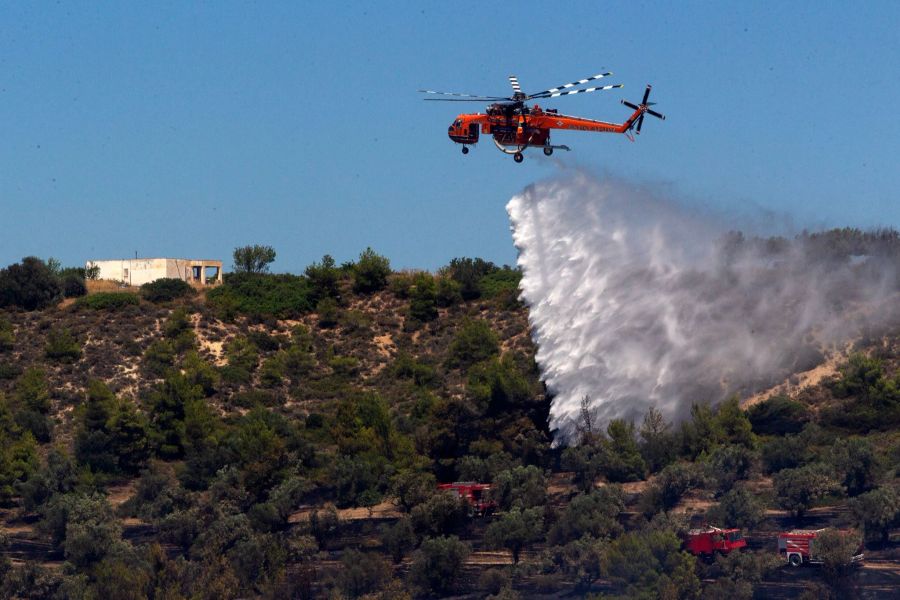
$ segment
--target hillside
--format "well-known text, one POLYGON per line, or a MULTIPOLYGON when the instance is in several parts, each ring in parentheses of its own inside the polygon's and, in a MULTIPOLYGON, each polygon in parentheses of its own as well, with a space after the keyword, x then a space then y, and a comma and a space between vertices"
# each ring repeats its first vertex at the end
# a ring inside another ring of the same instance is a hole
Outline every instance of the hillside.
POLYGON ((390 272, 384 259, 364 252, 359 262, 339 267, 326 257, 301 276, 257 274, 231 275, 222 287, 197 292, 172 284, 170 290, 112 288, 88 281, 86 296, 49 300, 44 307, 0 309, 0 482, 3 597, 190 598, 253 597, 566 597, 602 594, 606 597, 893 597, 900 586, 900 550, 891 536, 900 519, 896 472, 900 459, 900 337, 877 338, 828 357, 824 364, 740 405, 736 399, 701 398, 685 423, 669 424, 652 412, 637 426, 617 420, 602 428, 585 405, 577 445, 554 448, 547 423, 550 401, 539 379, 526 308, 517 301, 518 272, 478 260, 456 260, 439 274, 390 272), (867 558, 863 568, 847 568, 843 537, 824 567, 789 569, 774 551, 779 530, 849 526, 866 536, 867 558), (705 562, 681 551, 679 534, 702 522, 742 528, 751 545, 745 552, 705 562), (482 517, 452 494, 436 493, 436 483, 462 480, 492 483, 493 510, 482 517))

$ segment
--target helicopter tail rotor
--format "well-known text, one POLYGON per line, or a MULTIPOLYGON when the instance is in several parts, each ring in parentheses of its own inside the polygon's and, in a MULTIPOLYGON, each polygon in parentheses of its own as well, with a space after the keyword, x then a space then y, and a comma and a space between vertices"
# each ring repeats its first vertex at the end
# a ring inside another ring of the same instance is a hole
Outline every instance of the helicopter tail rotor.
POLYGON ((647 84, 640 106, 624 100, 620 102, 635 111, 642 111, 635 121, 632 121, 628 129, 635 129, 635 133, 640 134, 645 115, 649 114, 662 120, 666 118, 664 115, 649 108, 656 103, 648 102, 648 99, 652 86, 647 84))

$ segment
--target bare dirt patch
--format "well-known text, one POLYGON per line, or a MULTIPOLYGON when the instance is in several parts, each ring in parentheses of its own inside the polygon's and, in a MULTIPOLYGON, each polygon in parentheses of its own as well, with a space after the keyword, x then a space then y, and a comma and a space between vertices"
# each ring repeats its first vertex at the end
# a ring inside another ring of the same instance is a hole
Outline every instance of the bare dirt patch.
POLYGON ((850 346, 841 351, 834 352, 827 356, 826 361, 812 369, 795 374, 790 379, 759 393, 753 395, 743 400, 742 405, 745 410, 776 395, 784 395, 793 396, 805 388, 813 387, 821 383, 826 379, 838 375, 840 365, 846 361, 850 346))

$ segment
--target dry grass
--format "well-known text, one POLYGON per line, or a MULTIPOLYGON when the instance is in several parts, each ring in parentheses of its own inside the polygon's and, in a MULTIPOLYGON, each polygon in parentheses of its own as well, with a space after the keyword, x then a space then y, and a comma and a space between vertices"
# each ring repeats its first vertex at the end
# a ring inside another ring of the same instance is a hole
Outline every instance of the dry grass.
POLYGON ((86 283, 86 287, 89 295, 90 294, 101 292, 122 292, 139 293, 139 287, 126 285, 110 280, 88 280, 86 283))

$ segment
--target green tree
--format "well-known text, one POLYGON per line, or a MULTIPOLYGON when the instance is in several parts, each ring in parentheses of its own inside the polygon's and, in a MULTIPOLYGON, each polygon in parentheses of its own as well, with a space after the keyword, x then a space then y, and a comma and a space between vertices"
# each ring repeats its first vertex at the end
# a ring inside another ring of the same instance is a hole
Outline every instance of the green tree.
POLYGON ((410 300, 409 315, 412 320, 422 323, 428 322, 433 320, 438 317, 437 302, 437 295, 434 277, 428 273, 416 273, 413 278, 413 284, 410 291, 410 300))
POLYGON ((653 473, 657 472, 674 461, 677 455, 677 443, 670 423, 666 422, 662 414, 652 405, 644 417, 639 433, 640 438, 639 449, 650 472, 653 473))
POLYGON ((683 599, 700 598, 701 584, 695 572, 695 558, 681 549, 681 543, 671 531, 647 529, 640 531, 627 533, 610 542, 603 567, 604 575, 628 598, 639 599, 676 598, 683 599))
POLYGON ((674 508, 685 494, 690 490, 700 486, 704 483, 702 469, 697 465, 690 463, 673 463, 662 470, 654 483, 647 488, 641 498, 640 504, 645 516, 651 516, 660 511, 667 512, 674 508))
POLYGON ((455 336, 450 345, 448 362, 451 367, 465 368, 499 354, 500 348, 497 336, 486 321, 480 320, 466 320, 455 336))
POLYGON ((78 461, 86 465, 93 470, 105 472, 115 472, 117 465, 117 460, 109 425, 116 407, 116 398, 106 385, 101 382, 94 380, 89 383, 86 401, 84 406, 75 440, 75 455, 78 461))
POLYGON ((149 426, 147 420, 143 414, 138 412, 133 402, 124 399, 119 401, 114 414, 109 422, 109 433, 115 454, 118 468, 121 472, 131 475, 137 474, 145 465, 150 456, 151 448, 150 449, 149 426))
POLYGON ((374 553, 363 553, 357 550, 348 549, 341 558, 341 568, 338 573, 337 578, 338 585, 345 595, 350 598, 357 598, 364 595, 375 593, 387 584, 391 576, 391 567, 383 558, 374 553))
POLYGON ((874 488, 882 471, 882 467, 871 442, 864 438, 839 438, 832 447, 829 455, 830 461, 849 496, 855 496, 874 488))
POLYGON ((786 435, 782 437, 775 437, 768 440, 761 446, 761 457, 765 472, 771 474, 787 468, 794 468, 804 465, 812 459, 808 441, 803 435, 786 435))
POLYGON ((718 426, 723 433, 724 441, 752 449, 755 445, 755 437, 752 431, 752 425, 746 413, 740 407, 738 395, 732 395, 717 408, 716 419, 718 426))
POLYGON ((423 503, 412 508, 410 516, 412 524, 416 532, 422 535, 446 535, 459 529, 467 519, 468 505, 454 493, 444 491, 435 494, 423 503))
POLYGON ((717 446, 708 457, 705 464, 708 480, 715 483, 717 492, 724 493, 732 489, 737 481, 749 479, 756 469, 757 459, 756 453, 750 450, 746 446, 733 444, 717 446))
POLYGON ((463 299, 467 301, 479 298, 482 294, 481 283, 482 278, 491 273, 497 269, 496 265, 480 258, 453 258, 446 270, 449 274, 460 286, 460 292, 463 299))
POLYGON ((684 453, 691 459, 695 459, 704 453, 708 453, 712 448, 723 440, 725 435, 720 423, 711 407, 706 404, 692 404, 691 409, 691 419, 681 423, 681 434, 684 453))
POLYGON ((541 469, 533 465, 519 466, 500 472, 494 479, 491 491, 492 498, 496 501, 500 510, 508 510, 512 508, 524 509, 542 506, 546 503, 547 481, 541 469))
POLYGON ((895 487, 883 486, 860 495, 850 501, 850 508, 856 519, 864 528, 866 535, 877 534, 882 543, 888 543, 891 529, 900 526, 900 493, 895 487))
POLYGON ((32 256, 23 258, 21 262, 10 265, 0 271, 0 308, 9 307, 18 307, 28 311, 39 310, 54 305, 61 299, 62 291, 55 273, 40 259, 32 256))
POLYGON ((355 292, 365 294, 379 291, 387 287, 388 278, 391 273, 390 262, 386 257, 377 254, 371 248, 367 248, 360 256, 352 271, 353 279, 353 288, 355 292))
POLYGON ((622 490, 617 486, 605 486, 590 492, 577 495, 561 512, 558 519, 551 527, 548 534, 548 542, 555 545, 564 545, 587 535, 595 539, 611 538, 622 532, 622 527, 618 520, 618 516, 625 509, 625 499, 622 490))
POLYGON ((861 537, 853 531, 842 531, 834 529, 828 529, 818 534, 815 541, 815 552, 822 565, 826 580, 833 585, 838 584, 850 575, 853 564, 852 557, 856 555, 861 543, 861 537))
POLYGON ((383 525, 381 528, 381 540, 385 549, 391 556, 395 564, 400 564, 408 552, 414 548, 417 541, 417 537, 410 517, 404 516, 391 525, 383 525))
POLYGON ((19 427, 32 433, 35 439, 43 444, 51 439, 51 423, 47 415, 50 410, 50 393, 45 371, 38 367, 28 367, 16 383, 14 395, 15 421, 19 427))
POLYGON ((608 425, 606 433, 609 437, 608 446, 609 450, 606 454, 606 463, 603 467, 604 473, 609 481, 616 482, 638 481, 644 478, 646 467, 645 463, 640 453, 635 435, 635 429, 632 422, 621 419, 612 419, 608 425))
POLYGON ((825 465, 821 463, 813 463, 808 465, 792 469, 783 469, 774 475, 773 481, 778 503, 781 507, 792 512, 798 519, 803 517, 806 511, 819 500, 830 494, 841 491, 841 486, 833 477, 831 470, 825 465))
POLYGON ((186 408, 189 403, 203 401, 202 388, 191 384, 185 376, 179 373, 171 373, 150 395, 150 419, 151 425, 150 436, 158 454, 163 458, 169 459, 182 457, 186 446, 185 425, 186 408))
POLYGON ((710 508, 707 514, 708 522, 724 528, 735 527, 754 530, 764 518, 764 508, 760 502, 757 495, 742 487, 737 487, 726 493, 720 500, 718 504, 710 508))
POLYGON ((427 472, 408 469, 399 472, 392 480, 392 492, 402 507, 407 511, 411 510, 414 506, 424 503, 434 495, 437 483, 434 475, 427 472))
POLYGON ((40 528, 49 533, 54 544, 61 546, 67 560, 77 568, 83 569, 100 561, 109 554, 124 546, 121 537, 121 526, 106 498, 99 495, 88 495, 77 493, 68 493, 55 496, 42 509, 43 518, 40 528))
POLYGON ((505 548, 511 551, 514 564, 518 564, 521 552, 526 547, 542 538, 544 526, 543 507, 524 509, 515 508, 503 514, 489 525, 485 531, 484 537, 485 543, 489 548, 505 548))
POLYGON ((310 283, 312 300, 314 304, 325 298, 331 298, 339 301, 341 297, 340 288, 340 283, 341 273, 334 260, 331 256, 326 254, 319 263, 311 263, 305 270, 305 274, 310 283))
POLYGON ((455 590, 457 580, 461 574, 466 559, 470 551, 468 545, 462 542, 455 536, 426 539, 414 556, 409 575, 410 582, 428 595, 447 595, 455 590))
POLYGON ((801 431, 810 418, 808 409, 802 404, 782 395, 775 395, 764 401, 753 405, 749 410, 747 414, 755 433, 765 435, 775 435, 782 436, 788 434, 795 434, 801 431))
POLYGON ((235 248, 233 254, 234 268, 237 273, 267 273, 269 270, 269 265, 275 260, 276 254, 275 250, 271 246, 257 245, 250 245, 235 248))

